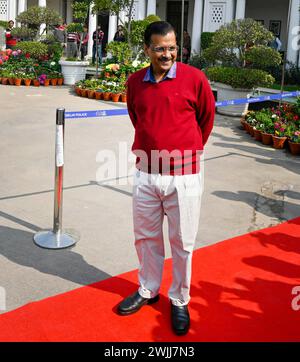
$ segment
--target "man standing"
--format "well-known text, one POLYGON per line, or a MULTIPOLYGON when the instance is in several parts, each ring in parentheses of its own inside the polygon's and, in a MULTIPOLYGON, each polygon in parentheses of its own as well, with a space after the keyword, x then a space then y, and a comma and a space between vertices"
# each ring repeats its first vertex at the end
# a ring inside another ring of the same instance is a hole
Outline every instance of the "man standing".
POLYGON ((98 54, 98 60, 100 65, 102 62, 102 44, 104 36, 104 32, 101 30, 101 26, 99 25, 98 24, 97 31, 96 29, 93 33, 93 40, 92 59, 92 64, 95 64, 96 54, 97 52, 98 54))
POLYGON ((136 171, 134 178, 133 199, 133 213, 135 244, 140 264, 138 276, 140 289, 123 300, 118 306, 118 314, 125 315, 135 313, 144 305, 158 302, 165 254, 162 227, 164 215, 167 215, 173 267, 172 271, 173 279, 168 294, 171 304, 171 312, 172 328, 176 334, 181 335, 188 333, 190 325, 188 306, 190 299, 191 267, 192 254, 197 233, 200 214, 200 205, 203 188, 203 174, 200 169, 200 154, 207 141, 213 127, 215 102, 210 86, 204 74, 198 69, 176 61, 178 48, 174 29, 167 21, 152 22, 146 29, 144 39, 144 50, 151 62, 151 66, 134 73, 128 80, 127 102, 129 114, 135 130, 135 137, 132 149, 137 156, 136 171))

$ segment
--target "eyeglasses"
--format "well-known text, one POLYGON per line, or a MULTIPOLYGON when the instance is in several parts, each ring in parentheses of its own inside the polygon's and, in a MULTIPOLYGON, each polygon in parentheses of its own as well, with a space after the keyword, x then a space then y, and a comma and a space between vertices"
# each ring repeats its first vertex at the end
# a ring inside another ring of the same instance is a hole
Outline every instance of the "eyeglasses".
POLYGON ((156 52, 157 53, 163 53, 167 51, 167 50, 172 53, 173 52, 178 51, 179 47, 177 46, 170 46, 168 47, 150 47, 152 51, 156 52))

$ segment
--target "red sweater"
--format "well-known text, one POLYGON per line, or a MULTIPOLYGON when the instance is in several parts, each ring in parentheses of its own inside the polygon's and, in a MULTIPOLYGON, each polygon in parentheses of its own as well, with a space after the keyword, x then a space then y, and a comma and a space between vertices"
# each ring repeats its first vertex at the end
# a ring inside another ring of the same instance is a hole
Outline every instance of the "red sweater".
POLYGON ((199 172, 199 161, 198 152, 202 150, 212 130, 215 111, 215 100, 209 84, 204 74, 199 70, 191 66, 177 62, 176 78, 167 79, 157 83, 152 83, 143 81, 145 75, 148 68, 143 69, 131 75, 128 81, 127 101, 128 111, 135 130, 135 137, 132 150, 137 156, 137 168, 147 172, 157 172, 169 174, 190 174, 199 172), (157 157, 150 152, 156 150, 162 154, 159 158, 159 166, 157 166, 157 157), (172 152, 171 156, 165 153, 167 151, 172 152), (144 151, 147 155, 147 160, 143 155, 144 151))
POLYGON ((6 45, 11 46, 15 46, 17 43, 17 39, 12 36, 11 33, 11 29, 6 29, 5 38, 6 36, 6 45))

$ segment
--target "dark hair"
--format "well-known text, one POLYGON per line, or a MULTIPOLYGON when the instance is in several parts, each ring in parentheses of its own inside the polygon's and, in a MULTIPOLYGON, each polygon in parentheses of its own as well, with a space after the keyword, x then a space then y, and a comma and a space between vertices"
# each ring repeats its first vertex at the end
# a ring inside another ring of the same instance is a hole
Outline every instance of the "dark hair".
POLYGON ((174 27, 169 23, 165 21, 157 21, 149 24, 146 29, 144 35, 144 41, 145 45, 149 47, 151 42, 151 36, 154 34, 160 35, 164 36, 173 31, 176 36, 176 33, 174 27))

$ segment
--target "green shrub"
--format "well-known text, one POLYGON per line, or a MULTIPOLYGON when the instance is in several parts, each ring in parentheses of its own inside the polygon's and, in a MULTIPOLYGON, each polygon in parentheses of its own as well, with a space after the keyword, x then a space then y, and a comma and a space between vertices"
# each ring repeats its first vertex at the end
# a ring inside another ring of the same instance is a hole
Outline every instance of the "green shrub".
POLYGON ((8 23, 9 22, 5 21, 0 20, 0 28, 2 28, 6 29, 8 27, 8 23))
POLYGON ((83 25, 80 23, 71 23, 67 25, 67 32, 79 32, 77 33, 83 32, 83 25))
POLYGON ((48 54, 48 49, 47 45, 40 42, 32 41, 24 41, 22 42, 18 42, 16 46, 15 47, 16 49, 20 49, 24 54, 29 53, 31 57, 37 59, 42 56, 44 56, 48 54))
MULTIPOLYGON (((216 62, 221 62, 223 66, 230 66, 242 68, 248 67, 251 65, 246 62, 246 53, 253 51, 253 49, 261 45, 265 45, 274 38, 273 34, 258 22, 249 18, 247 19, 243 19, 235 20, 228 24, 221 26, 219 30, 215 32, 212 41, 211 46, 203 52, 204 57, 212 64, 216 64, 216 62)), ((277 55, 277 51, 270 48, 265 56, 262 51, 267 49, 264 47, 259 49, 260 54, 265 57, 265 63, 269 62, 273 65, 273 60, 277 55)))
POLYGON ((17 28, 13 28, 11 32, 12 36, 16 37, 17 38, 23 39, 25 41, 29 40, 28 41, 36 39, 37 31, 38 30, 25 27, 15 27, 17 28))
POLYGON ((208 65, 204 57, 199 54, 196 54, 194 52, 189 60, 189 65, 193 66, 201 70, 206 67, 208 66, 208 65))
POLYGON ((231 86, 234 88, 252 89, 253 87, 262 86, 269 86, 273 84, 275 80, 271 75, 264 71, 255 69, 249 69, 226 67, 214 67, 210 68, 206 68, 205 72, 211 81, 220 82, 231 86))
POLYGON ((260 45, 250 48, 245 54, 245 59, 246 61, 251 63, 251 67, 259 69, 262 69, 269 66, 274 67, 280 65, 282 61, 282 57, 280 53, 269 47, 264 45, 260 45))
POLYGON ((201 49, 204 50, 210 47, 212 43, 213 37, 215 33, 213 32, 202 32, 201 37, 201 49))
POLYGON ((132 52, 129 47, 128 43, 124 42, 111 42, 107 45, 106 50, 107 52, 111 53, 113 58, 114 62, 119 63, 125 63, 130 61, 132 57, 132 52))

